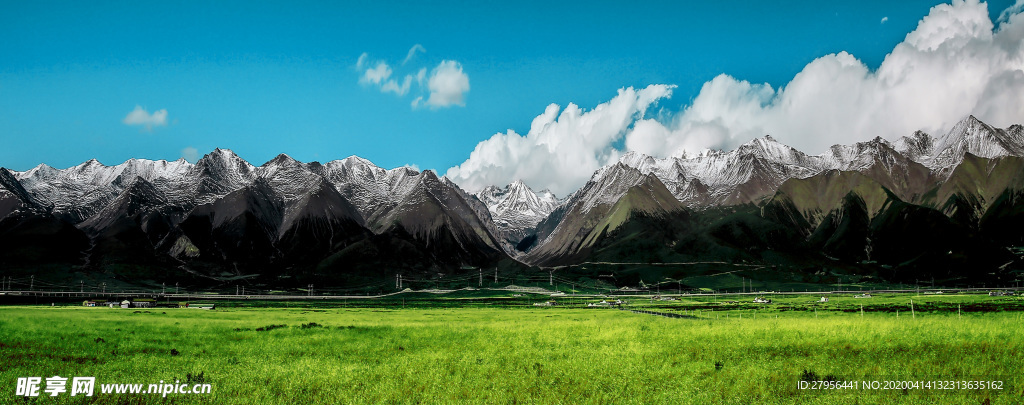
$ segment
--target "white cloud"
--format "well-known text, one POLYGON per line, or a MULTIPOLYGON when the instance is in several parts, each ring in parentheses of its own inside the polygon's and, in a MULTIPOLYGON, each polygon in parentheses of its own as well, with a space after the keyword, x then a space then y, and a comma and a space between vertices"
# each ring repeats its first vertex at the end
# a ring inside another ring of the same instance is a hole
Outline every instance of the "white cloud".
POLYGON ((449 60, 444 60, 436 67, 432 71, 428 80, 429 98, 424 103, 432 108, 448 107, 454 105, 465 106, 464 96, 470 90, 469 77, 464 73, 461 65, 457 61, 449 60))
MULTIPOLYGON (((417 76, 407 75, 403 78, 401 84, 396 80, 391 78, 393 71, 389 65, 385 62, 378 62, 374 67, 366 69, 361 76, 359 82, 365 85, 376 85, 384 93, 392 92, 399 96, 403 96, 408 93, 414 80, 422 82, 421 76, 426 70, 422 70, 417 76)), ((361 56, 357 65, 361 65, 366 63, 365 58, 361 56)))
POLYGON ((381 85, 381 92, 392 92, 400 96, 404 96, 409 90, 413 80, 413 75, 406 75, 401 85, 398 84, 398 82, 392 79, 387 81, 381 85))
POLYGON ((384 62, 378 62, 374 67, 366 69, 360 79, 360 84, 368 84, 383 85, 381 84, 392 75, 392 69, 384 62))
POLYGON ((425 68, 421 68, 417 73, 416 78, 418 85, 423 86, 425 82, 427 69, 425 68))
POLYGON ((146 131, 151 131, 154 127, 167 125, 167 110, 163 109, 155 111, 151 114, 142 107, 137 105, 134 110, 127 114, 122 121, 125 125, 139 125, 144 126, 146 131))
POLYGON ((194 163, 198 160, 199 156, 198 150, 195 147, 189 146, 182 149, 180 153, 181 153, 181 157, 190 162, 194 163))
POLYGON ((970 113, 988 123, 1002 127, 1021 122, 1024 117, 1024 30, 1024 15, 1012 12, 995 31, 985 4, 969 0, 934 7, 913 32, 888 55, 876 71, 872 71, 858 59, 845 52, 823 56, 811 62, 786 85, 777 91, 767 84, 754 84, 722 74, 704 85, 691 104, 664 125, 652 121, 637 124, 626 138, 626 148, 658 156, 698 152, 704 148, 732 148, 754 137, 770 134, 781 141, 809 153, 820 153, 833 144, 863 141, 879 136, 893 140, 920 130, 939 136, 970 113))
POLYGON ((355 65, 356 70, 360 70, 364 67, 367 62, 369 55, 365 52, 361 54, 357 60, 356 67, 355 65))
MULTIPOLYGON (((461 64, 452 60, 444 60, 433 69, 428 77, 427 68, 421 68, 414 74, 406 74, 402 79, 392 78, 394 71, 386 61, 371 61, 368 53, 363 53, 357 60, 355 68, 360 72, 359 83, 363 85, 375 86, 383 93, 393 93, 401 98, 409 93, 415 86, 430 92, 426 96, 422 95, 415 97, 411 104, 414 109, 423 106, 427 106, 434 109, 456 105, 465 106, 465 94, 470 89, 468 76, 463 71, 461 64)), ((413 58, 417 52, 426 52, 422 45, 416 44, 411 48, 402 64, 403 66, 413 58)))
POLYGON ((620 154, 612 145, 622 137, 634 122, 643 118, 647 110, 659 100, 670 96, 673 86, 652 85, 640 90, 631 88, 621 89, 613 99, 587 111, 571 103, 564 110, 555 104, 549 105, 542 114, 534 119, 527 135, 521 135, 512 130, 494 135, 489 139, 479 143, 464 163, 449 169, 445 175, 467 190, 475 192, 488 185, 506 185, 519 178, 536 189, 549 189, 559 195, 564 196, 584 184, 596 169, 618 159, 620 154))
POLYGON ((402 66, 406 64, 415 56, 417 52, 421 52, 425 53, 426 51, 424 47, 420 44, 416 44, 412 47, 411 47, 402 63, 402 66))
POLYGON ((887 22, 889 17, 885 16, 881 19, 880 23, 883 24, 887 22))

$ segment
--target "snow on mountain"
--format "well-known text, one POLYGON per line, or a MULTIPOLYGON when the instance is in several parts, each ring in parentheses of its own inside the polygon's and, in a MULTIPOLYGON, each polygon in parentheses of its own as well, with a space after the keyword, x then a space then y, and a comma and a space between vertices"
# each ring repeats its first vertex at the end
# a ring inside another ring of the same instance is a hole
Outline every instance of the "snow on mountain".
POLYGON ((182 159, 171 162, 160 160, 132 159, 115 166, 106 166, 93 159, 79 165, 59 170, 43 164, 24 172, 14 172, 15 177, 34 199, 44 206, 52 207, 54 213, 68 218, 74 222, 79 222, 94 214, 118 195, 138 177, 157 185, 165 185, 169 181, 178 181, 192 168, 192 164, 182 159))
MULTIPOLYGON (((676 197, 687 206, 698 207, 756 202, 771 195, 785 181, 791 178, 805 178, 830 170, 855 171, 872 174, 877 181, 899 187, 899 182, 886 182, 884 177, 913 173, 915 178, 924 181, 920 164, 936 172, 938 176, 948 176, 949 171, 962 160, 965 152, 984 157, 1013 156, 1024 156, 1024 127, 1014 125, 1004 130, 991 127, 971 116, 963 120, 942 138, 937 140, 920 131, 893 142, 880 138, 848 145, 834 145, 821 155, 808 155, 776 141, 770 136, 754 139, 731 151, 706 151, 696 156, 659 159, 635 152, 625 153, 619 163, 635 168, 642 173, 656 175, 676 197)), ((911 194, 921 190, 903 190, 911 194)), ((905 188, 915 188, 908 184, 901 184, 905 188)), ((607 169, 598 170, 598 175, 607 169)))
POLYGON ((486 205, 491 217, 505 240, 517 242, 528 235, 536 225, 550 214, 559 204, 558 199, 550 191, 535 192, 519 179, 502 189, 492 186, 486 188, 475 196, 486 205))
POLYGON ((1020 125, 1011 126, 1005 130, 994 128, 980 121, 972 115, 957 124, 944 136, 935 143, 934 158, 921 162, 933 169, 949 168, 958 164, 962 161, 965 153, 987 158, 993 158, 1003 156, 1024 156, 1024 136, 1020 125))
POLYGON ((323 165, 323 176, 347 199, 355 206, 371 228, 402 202, 420 183, 424 174, 408 167, 402 167, 386 170, 377 166, 365 159, 356 156, 352 156, 345 159, 332 161, 323 165))
POLYGON ((620 159, 620 163, 635 168, 644 174, 655 174, 678 200, 689 206, 703 206, 741 203, 755 201, 769 194, 788 178, 809 176, 822 170, 823 161, 821 157, 810 156, 778 142, 769 136, 750 141, 731 151, 708 151, 689 158, 674 157, 659 159, 635 152, 629 152, 620 159))
POLYGON ((538 224, 536 248, 531 249, 523 259, 530 263, 544 263, 561 258, 581 254, 595 244, 602 234, 613 231, 637 212, 652 214, 662 214, 680 209, 682 205, 655 175, 641 171, 621 162, 597 170, 588 183, 574 193, 547 218, 538 224))
POLYGON ((775 193, 786 180, 807 178, 831 170, 860 172, 908 201, 915 201, 950 173, 969 154, 987 158, 1024 155, 1024 126, 996 129, 971 116, 961 121, 938 140, 920 131, 892 142, 879 138, 850 145, 836 145, 819 155, 808 155, 767 136, 754 139, 730 151, 706 151, 696 155, 661 159, 634 152, 625 153, 618 162, 597 170, 587 184, 561 201, 548 191, 535 192, 520 180, 502 188, 490 186, 472 196, 446 178, 404 167, 387 170, 356 156, 324 163, 303 163, 283 154, 257 167, 226 149, 216 149, 197 162, 132 159, 115 166, 106 166, 94 159, 63 170, 42 164, 24 172, 3 171, 0 175, 0 215, 27 207, 41 212, 48 211, 76 225, 93 227, 109 224, 126 209, 132 212, 161 210, 177 217, 201 205, 208 205, 246 188, 256 186, 281 204, 285 217, 296 220, 315 212, 338 218, 348 218, 378 234, 401 224, 414 231, 433 236, 438 229, 452 231, 457 243, 496 245, 515 256, 513 246, 533 234, 543 241, 564 220, 584 221, 573 226, 584 230, 608 213, 633 188, 645 183, 650 195, 636 200, 652 206, 662 206, 662 188, 684 206, 701 207, 761 202, 775 193))
POLYGON ((182 184, 179 188, 193 198, 195 204, 199 205, 212 203, 234 191, 239 190, 252 183, 256 176, 255 167, 229 150, 218 148, 200 159, 181 180, 182 184))
POLYGON ((916 131, 910 136, 906 136, 902 137, 893 143, 893 147, 896 151, 910 159, 919 162, 930 159, 934 146, 934 139, 928 134, 921 131, 916 131))

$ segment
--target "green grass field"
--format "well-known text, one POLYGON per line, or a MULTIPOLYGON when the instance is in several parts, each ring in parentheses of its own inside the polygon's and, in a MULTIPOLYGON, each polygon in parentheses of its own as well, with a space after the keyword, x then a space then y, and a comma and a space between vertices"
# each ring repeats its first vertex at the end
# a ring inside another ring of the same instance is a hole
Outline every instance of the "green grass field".
MULTIPOLYGON (((0 403, 214 403, 218 404, 375 403, 538 403, 661 404, 886 403, 1015 404, 1024 399, 1022 311, 977 312, 949 310, 950 306, 994 302, 986 296, 913 297, 924 309, 911 313, 885 311, 910 300, 911 296, 874 297, 864 311, 848 311, 862 303, 846 296, 824 305, 808 304, 811 297, 777 297, 772 305, 758 307, 723 302, 737 297, 696 298, 667 302, 632 299, 634 308, 692 315, 698 318, 675 319, 604 308, 325 308, 245 308, 140 310, 68 307, 0 307, 0 403), (1001 391, 854 391, 832 392, 798 390, 798 381, 816 378, 844 381, 875 380, 975 379, 1005 381, 1001 391), (98 392, 90 398, 68 396, 28 398, 14 396, 18 377, 96 376, 98 392), (162 380, 211 383, 211 395, 159 395, 99 394, 99 383, 157 383, 162 380)), ((1020 298, 997 299, 1012 308, 1020 298)))

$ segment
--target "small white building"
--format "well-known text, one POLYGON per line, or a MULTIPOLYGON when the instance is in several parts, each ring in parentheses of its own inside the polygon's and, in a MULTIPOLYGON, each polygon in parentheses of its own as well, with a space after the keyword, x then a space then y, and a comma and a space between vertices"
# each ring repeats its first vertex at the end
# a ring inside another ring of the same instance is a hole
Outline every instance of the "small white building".
POLYGON ((829 302, 829 298, 822 296, 818 302, 822 303, 826 303, 829 302))

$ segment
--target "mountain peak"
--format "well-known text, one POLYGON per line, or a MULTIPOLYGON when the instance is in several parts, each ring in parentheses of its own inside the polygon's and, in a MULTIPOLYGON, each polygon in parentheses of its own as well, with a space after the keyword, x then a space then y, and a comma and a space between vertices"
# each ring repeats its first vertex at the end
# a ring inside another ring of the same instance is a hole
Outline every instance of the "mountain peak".
POLYGON ((524 183, 522 179, 516 179, 516 180, 509 184, 509 189, 525 189, 530 190, 530 187, 524 183))
POLYGON ((348 165, 356 164, 365 165, 369 165, 374 166, 373 163, 366 159, 355 155, 351 155, 341 160, 342 163, 348 165))
POLYGON ((282 166, 283 165, 291 166, 297 164, 301 164, 301 163, 288 155, 283 153, 281 153, 263 165, 265 166, 272 165, 270 164, 282 166))

